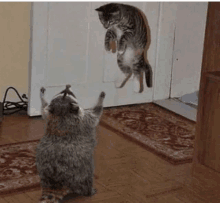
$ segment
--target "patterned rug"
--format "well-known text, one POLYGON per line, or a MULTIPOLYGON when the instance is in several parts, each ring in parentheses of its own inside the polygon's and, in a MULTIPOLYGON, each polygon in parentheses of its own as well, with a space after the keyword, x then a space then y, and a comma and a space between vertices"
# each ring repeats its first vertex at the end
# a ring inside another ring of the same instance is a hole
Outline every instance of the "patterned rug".
POLYGON ((194 149, 195 127, 195 122, 191 121, 152 103, 147 104, 133 105, 127 106, 108 108, 103 112, 102 120, 100 124, 121 135, 141 145, 150 151, 158 155, 173 164, 180 164, 190 162, 192 161, 193 153, 194 149))
MULTIPOLYGON (((192 160, 194 136, 195 130, 195 123, 181 117, 153 104, 144 104, 142 105, 126 106, 122 107, 110 108, 105 109, 103 115, 102 120, 100 124, 105 126, 113 131, 134 141, 159 155, 172 163, 176 164, 188 162, 192 160)), ((36 170, 35 159, 35 149, 40 140, 33 140, 35 141, 30 141, 12 144, 0 145, 0 194, 4 194, 21 191, 39 188, 40 190, 40 180, 36 170)))
POLYGON ((38 174, 37 176, 37 171, 35 163, 35 156, 36 152, 35 151, 36 147, 40 140, 34 141, 29 141, 20 143, 3 145, 0 146, 0 194, 4 194, 21 191, 38 187, 40 188, 40 180, 38 174))

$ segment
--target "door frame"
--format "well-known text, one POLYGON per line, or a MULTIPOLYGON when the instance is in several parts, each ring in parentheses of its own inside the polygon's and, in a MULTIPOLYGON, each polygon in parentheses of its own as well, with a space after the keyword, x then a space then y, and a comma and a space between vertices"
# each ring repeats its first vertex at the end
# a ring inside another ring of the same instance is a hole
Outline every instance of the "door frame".
POLYGON ((175 38, 176 15, 176 14, 178 7, 178 3, 176 2, 161 2, 159 8, 160 9, 159 14, 158 26, 157 47, 156 60, 154 72, 154 86, 153 101, 166 99, 170 97, 170 92, 172 75, 173 61, 173 54, 175 38))
POLYGON ((40 114, 39 113, 34 106, 37 106, 41 105, 34 101, 38 101, 39 97, 39 95, 33 94, 31 93, 37 92, 34 90, 39 90, 44 84, 46 74, 45 72, 47 64, 47 48, 48 34, 47 36, 48 28, 48 8, 49 2, 32 2, 31 5, 31 10, 30 31, 31 29, 30 36, 30 58, 29 62, 28 95, 28 115, 31 116, 37 116, 40 114), (34 68, 31 67, 38 67, 38 69, 34 68), (31 85, 34 84, 36 85, 31 85))

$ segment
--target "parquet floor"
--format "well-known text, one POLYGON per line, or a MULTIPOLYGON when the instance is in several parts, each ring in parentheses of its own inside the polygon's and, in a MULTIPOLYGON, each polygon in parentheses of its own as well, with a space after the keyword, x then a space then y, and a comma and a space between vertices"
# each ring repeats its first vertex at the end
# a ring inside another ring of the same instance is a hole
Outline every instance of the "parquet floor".
MULTIPOLYGON (((95 157, 96 171, 95 186, 98 190, 97 194, 92 197, 86 197, 74 198, 70 196, 65 197, 63 202, 68 203, 76 202, 107 203, 141 203, 145 202, 150 203, 189 203, 193 202, 200 203, 210 202, 214 203, 220 202, 220 199, 217 191, 205 187, 205 183, 202 173, 200 177, 194 178, 191 177, 192 163, 174 166, 148 151, 101 126, 97 127, 97 134, 98 144, 95 153, 95 157)), ((25 115, 12 115, 4 117, 0 130, 0 144, 4 144, 39 139, 43 136, 44 128, 44 122, 39 118, 30 118, 25 115)), ((40 189, 31 191, 25 191, 21 193, 0 196, 0 203, 37 203, 41 193, 40 189)))

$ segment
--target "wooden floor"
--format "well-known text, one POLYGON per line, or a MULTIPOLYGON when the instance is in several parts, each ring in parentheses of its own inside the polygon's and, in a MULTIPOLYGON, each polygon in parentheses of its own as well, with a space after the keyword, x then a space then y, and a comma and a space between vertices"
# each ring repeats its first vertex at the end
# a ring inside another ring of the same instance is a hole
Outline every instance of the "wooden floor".
MULTIPOLYGON (((206 184, 202 174, 196 178, 191 177, 192 163, 174 166, 150 152, 110 131, 99 125, 97 131, 98 144, 95 153, 96 173, 95 186, 98 190, 97 194, 92 197, 74 199, 68 195, 63 202, 71 203, 72 202, 89 202, 96 203, 100 202, 111 203, 141 203, 145 202, 149 203, 153 202, 160 203, 189 203, 193 202, 200 203, 210 202, 214 203, 220 202, 218 192, 205 187, 206 184)), ((14 143, 29 140, 39 139, 43 136, 44 128, 44 122, 39 118, 30 118, 25 115, 13 115, 4 117, 0 130, 0 144, 14 143)), ((0 196, 0 203, 37 203, 41 194, 40 190, 26 191, 22 193, 0 196)))

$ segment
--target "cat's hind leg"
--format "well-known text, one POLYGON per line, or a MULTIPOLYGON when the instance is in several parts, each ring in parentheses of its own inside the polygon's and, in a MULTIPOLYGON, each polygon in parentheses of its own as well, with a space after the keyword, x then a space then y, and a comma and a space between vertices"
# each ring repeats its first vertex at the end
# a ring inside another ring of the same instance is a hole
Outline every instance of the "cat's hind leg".
POLYGON ((134 81, 134 91, 137 93, 142 93, 144 89, 143 82, 144 68, 144 64, 142 60, 137 63, 133 65, 134 81))
POLYGON ((131 77, 132 75, 132 68, 131 70, 130 66, 123 64, 123 60, 118 57, 118 60, 117 60, 119 68, 120 68, 121 72, 121 73, 118 74, 116 78, 115 83, 116 88, 120 88, 124 87, 124 86, 131 77))
POLYGON ((39 201, 39 203, 60 203, 60 202, 64 197, 65 196, 70 193, 72 192, 67 188, 59 189, 42 188, 42 193, 41 197, 39 201))
POLYGON ((145 72, 145 75, 146 83, 148 87, 152 87, 152 74, 151 67, 148 62, 146 62, 144 57, 144 53, 138 55, 136 55, 135 62, 134 64, 133 62, 133 66, 132 70, 134 74, 134 91, 138 93, 142 93, 144 89, 143 80, 144 74, 145 72))
POLYGON ((117 77, 115 81, 115 86, 116 88, 120 88, 124 87, 124 86, 131 77, 132 76, 132 72, 130 70, 130 72, 123 74, 119 74, 121 75, 117 77))
POLYGON ((91 196, 95 195, 97 191, 93 186, 93 175, 87 175, 89 176, 82 178, 77 179, 79 180, 71 181, 70 186, 72 193, 73 194, 77 196, 91 196))
POLYGON ((142 93, 144 89, 143 82, 143 71, 139 72, 141 73, 135 74, 134 72, 134 91, 137 93, 142 93))

